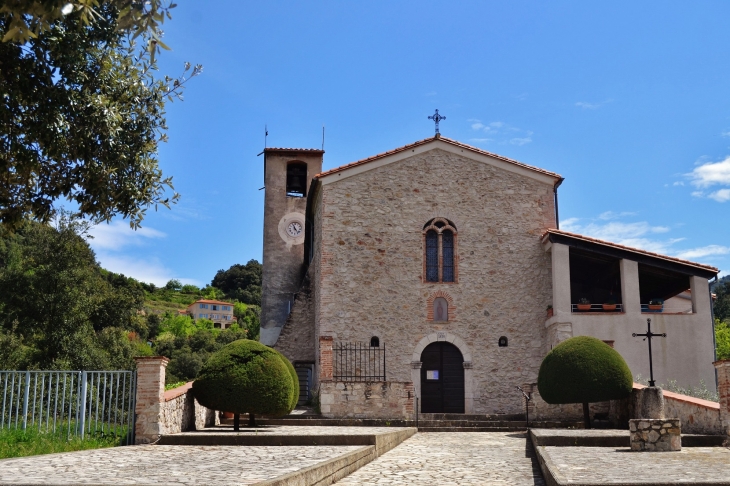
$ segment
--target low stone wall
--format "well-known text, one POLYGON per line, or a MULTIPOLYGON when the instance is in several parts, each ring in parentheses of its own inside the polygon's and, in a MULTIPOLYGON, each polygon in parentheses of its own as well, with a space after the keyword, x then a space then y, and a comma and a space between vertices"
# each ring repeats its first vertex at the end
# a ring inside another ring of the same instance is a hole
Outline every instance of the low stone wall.
MULTIPOLYGON (((681 428, 683 433, 692 434, 700 434, 719 435, 723 433, 723 430, 720 419, 720 403, 700 399, 663 390, 664 402, 664 415, 668 418, 679 418, 681 423, 681 428)), ((644 385, 634 383, 634 390, 646 388, 644 385)), ((633 411, 630 411, 632 418, 643 418, 641 417, 635 417, 633 411)))
POLYGON ((175 389, 169 390, 164 393, 164 401, 161 407, 161 417, 160 432, 162 435, 167 434, 173 434, 191 430, 200 430, 207 426, 214 426, 220 423, 217 413, 199 404, 193 395, 192 388, 192 382, 189 382, 184 385, 175 389))
POLYGON ((155 443, 162 435, 178 433, 186 430, 201 429, 206 425, 215 425, 219 423, 216 413, 201 406, 194 398, 192 392, 192 381, 173 390, 165 391, 165 369, 169 361, 167 357, 157 356, 149 357, 135 357, 137 368, 137 383, 135 413, 135 444, 144 444, 155 443))
POLYGON ((322 415, 327 418, 365 418, 388 419, 412 419, 414 414, 413 403, 414 391, 413 382, 349 382, 321 381, 319 389, 320 406, 322 415))
MULTIPOLYGON (((531 398, 529 402, 529 416, 530 420, 549 421, 571 421, 582 422, 584 418, 582 404, 577 403, 573 404, 565 404, 555 405, 549 404, 542 399, 540 395, 536 384, 523 384, 521 387, 525 392, 530 394, 531 398)), ((616 414, 612 413, 612 402, 599 402, 589 404, 590 415, 593 420, 596 414, 608 416, 610 418, 616 414)))

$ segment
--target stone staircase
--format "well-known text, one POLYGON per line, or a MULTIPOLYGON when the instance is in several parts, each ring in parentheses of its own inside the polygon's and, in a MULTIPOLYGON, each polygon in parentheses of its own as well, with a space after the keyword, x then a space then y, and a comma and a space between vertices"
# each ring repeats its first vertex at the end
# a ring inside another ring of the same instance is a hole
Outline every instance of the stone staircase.
MULTIPOLYGON (((278 418, 257 418, 257 425, 328 426, 358 426, 381 427, 418 427, 419 432, 498 432, 525 431, 527 427, 524 414, 495 414, 491 415, 428 413, 421 413, 418 418, 418 422, 414 420, 360 419, 354 418, 332 419, 324 418, 318 415, 289 415, 278 418)), ((530 420, 530 428, 583 428, 582 422, 557 421, 536 421, 530 420)), ((232 419, 223 419, 222 424, 232 424, 232 419)), ((247 416, 242 415, 241 424, 247 424, 247 416)))

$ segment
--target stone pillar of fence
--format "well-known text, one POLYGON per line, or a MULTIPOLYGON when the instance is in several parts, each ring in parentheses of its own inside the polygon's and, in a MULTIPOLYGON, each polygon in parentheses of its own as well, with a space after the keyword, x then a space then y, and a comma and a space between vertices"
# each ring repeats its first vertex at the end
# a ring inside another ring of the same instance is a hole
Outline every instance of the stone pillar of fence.
POLYGON ((151 357, 135 357, 137 368, 137 381, 135 415, 135 444, 147 444, 156 441, 161 434, 162 408, 164 400, 165 372, 169 359, 162 356, 155 356, 151 357))
POLYGON ((329 381, 333 380, 333 340, 332 336, 320 336, 319 343, 319 377, 320 381, 329 381))
POLYGON ((713 363, 717 371, 718 385, 718 391, 720 407, 720 417, 721 423, 726 435, 730 440, 730 360, 721 360, 713 363))

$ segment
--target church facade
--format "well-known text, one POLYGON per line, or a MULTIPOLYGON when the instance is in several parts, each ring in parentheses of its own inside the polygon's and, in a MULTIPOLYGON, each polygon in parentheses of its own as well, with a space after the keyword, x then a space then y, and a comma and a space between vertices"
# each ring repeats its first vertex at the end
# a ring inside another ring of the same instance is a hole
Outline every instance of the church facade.
POLYGON ((592 335, 614 346, 626 359, 634 374, 649 377, 647 344, 630 335, 646 331, 646 319, 652 319, 653 332, 667 332, 667 338, 654 343, 655 375, 696 386, 701 378, 711 389, 714 385, 714 348, 708 279, 718 274, 715 268, 559 231, 557 217, 557 189, 564 179, 559 175, 438 136, 323 172, 321 150, 266 148, 263 286, 261 341, 283 352, 296 366, 306 394, 319 393, 322 414, 334 417, 408 418, 416 406, 420 412, 481 414, 520 413, 524 406, 518 387, 535 383, 542 358, 556 343, 575 335, 592 335), (691 308, 677 314, 655 306, 680 294, 690 296, 691 308))

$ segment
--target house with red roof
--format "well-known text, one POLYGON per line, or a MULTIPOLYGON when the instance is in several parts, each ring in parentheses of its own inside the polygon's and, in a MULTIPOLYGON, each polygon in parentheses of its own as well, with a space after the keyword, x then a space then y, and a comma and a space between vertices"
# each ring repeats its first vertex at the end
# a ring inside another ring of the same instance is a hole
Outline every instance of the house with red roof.
POLYGON ((263 278, 261 341, 281 351, 296 365, 305 399, 309 389, 319 388, 322 414, 333 417, 410 418, 416 407, 421 413, 516 414, 524 412, 523 397, 515 387, 534 385, 543 357, 557 344, 572 336, 589 335, 611 344, 626 360, 634 375, 649 376, 648 344, 632 334, 646 332, 648 319, 653 332, 667 335, 653 340, 654 375, 659 383, 674 380, 682 386, 715 386, 713 328, 708 280, 716 277, 718 268, 560 230, 558 214, 558 192, 563 176, 438 135, 323 172, 323 150, 269 147, 264 150, 265 182, 263 278))
POLYGON ((233 311, 233 303, 215 300, 201 299, 191 304, 187 308, 186 313, 196 319, 207 319, 213 321, 215 328, 224 329, 229 328, 236 320, 233 311))

